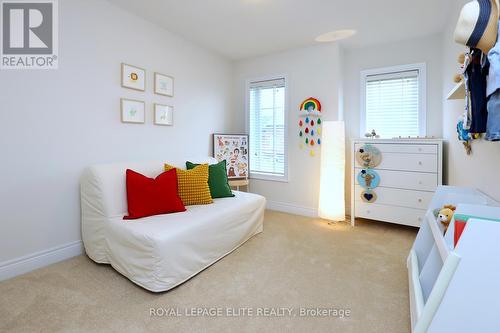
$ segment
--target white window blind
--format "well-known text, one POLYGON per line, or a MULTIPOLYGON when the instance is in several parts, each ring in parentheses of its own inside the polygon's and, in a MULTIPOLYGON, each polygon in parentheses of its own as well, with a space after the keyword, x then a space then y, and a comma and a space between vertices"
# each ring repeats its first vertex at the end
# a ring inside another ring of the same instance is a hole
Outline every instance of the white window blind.
POLYGON ((422 118, 421 111, 420 89, 419 70, 409 70, 397 72, 378 74, 365 75, 365 131, 370 131, 374 128, 381 137, 389 138, 403 136, 403 137, 424 135, 421 124, 422 118))
POLYGON ((249 130, 250 152, 250 173, 252 177, 257 178, 260 176, 271 178, 286 178, 287 165, 285 147, 286 147, 285 136, 285 78, 254 82, 250 82, 249 87, 249 130))

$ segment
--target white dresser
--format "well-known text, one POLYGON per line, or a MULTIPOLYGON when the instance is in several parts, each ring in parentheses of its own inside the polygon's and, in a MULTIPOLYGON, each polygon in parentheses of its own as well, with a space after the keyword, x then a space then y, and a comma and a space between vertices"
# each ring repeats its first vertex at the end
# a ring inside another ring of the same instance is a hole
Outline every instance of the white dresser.
POLYGON ((354 227, 355 218, 358 217, 419 227, 436 189, 442 182, 442 140, 428 139, 360 139, 353 140, 351 149, 352 161, 351 194, 351 223, 354 227), (366 144, 371 145, 379 150, 381 154, 381 163, 372 169, 380 176, 380 185, 372 190, 376 195, 376 201, 369 203, 361 200, 362 189, 357 180, 357 176, 364 168, 357 162, 356 152, 366 144))

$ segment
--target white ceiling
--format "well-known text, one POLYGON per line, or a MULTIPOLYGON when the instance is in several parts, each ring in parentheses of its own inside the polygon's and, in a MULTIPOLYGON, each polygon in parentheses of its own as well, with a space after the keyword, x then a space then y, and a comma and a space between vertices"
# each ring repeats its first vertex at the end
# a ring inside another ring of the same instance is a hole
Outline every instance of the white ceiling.
POLYGON ((231 59, 241 59, 313 44, 315 37, 323 33, 339 29, 358 29, 358 34, 342 43, 348 47, 356 47, 372 44, 403 40, 440 32, 444 28, 449 0, 279 0, 108 0, 116 5, 163 27, 189 40, 221 54, 231 59))

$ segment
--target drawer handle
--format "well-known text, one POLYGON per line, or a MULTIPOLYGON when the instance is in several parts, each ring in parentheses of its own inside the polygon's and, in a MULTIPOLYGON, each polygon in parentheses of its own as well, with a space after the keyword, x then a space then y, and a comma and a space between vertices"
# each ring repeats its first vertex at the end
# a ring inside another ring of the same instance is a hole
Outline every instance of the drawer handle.
POLYGON ((420 199, 419 197, 418 202, 421 203, 422 201, 421 197, 420 199))
POLYGON ((421 185, 424 183, 420 180, 419 182, 418 180, 418 184, 421 185))
POLYGON ((366 210, 366 213, 369 214, 370 214, 370 210, 366 210))
POLYGON ((421 152, 422 150, 422 148, 418 148, 418 151, 421 152))
POLYGON ((423 164, 422 161, 419 161, 418 164, 421 165, 423 164))
POLYGON ((421 222, 422 220, 422 218, 420 217, 418 217, 418 221, 421 222))

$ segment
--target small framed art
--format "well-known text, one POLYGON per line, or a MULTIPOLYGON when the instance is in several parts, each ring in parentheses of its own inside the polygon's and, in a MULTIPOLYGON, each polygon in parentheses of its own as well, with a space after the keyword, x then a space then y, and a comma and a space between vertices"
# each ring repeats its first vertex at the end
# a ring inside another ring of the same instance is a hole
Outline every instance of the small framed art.
POLYGON ((136 90, 141 91, 145 91, 145 87, 146 77, 145 79, 146 72, 144 69, 134 66, 123 63, 121 65, 121 85, 122 87, 136 90))
POLYGON ((174 96, 174 78, 170 76, 162 74, 155 72, 154 77, 154 90, 155 94, 157 94, 172 97, 174 96))
POLYGON ((121 121, 124 123, 132 123, 141 124, 145 123, 145 102, 136 100, 127 99, 121 98, 121 121))
POLYGON ((154 124, 156 125, 171 126, 173 125, 173 106, 163 105, 154 103, 154 124))
POLYGON ((244 135, 235 134, 237 135, 227 134, 213 134, 213 148, 214 156, 218 162, 226 160, 227 172, 228 179, 235 179, 248 178, 249 170, 248 135, 242 134, 244 135))

